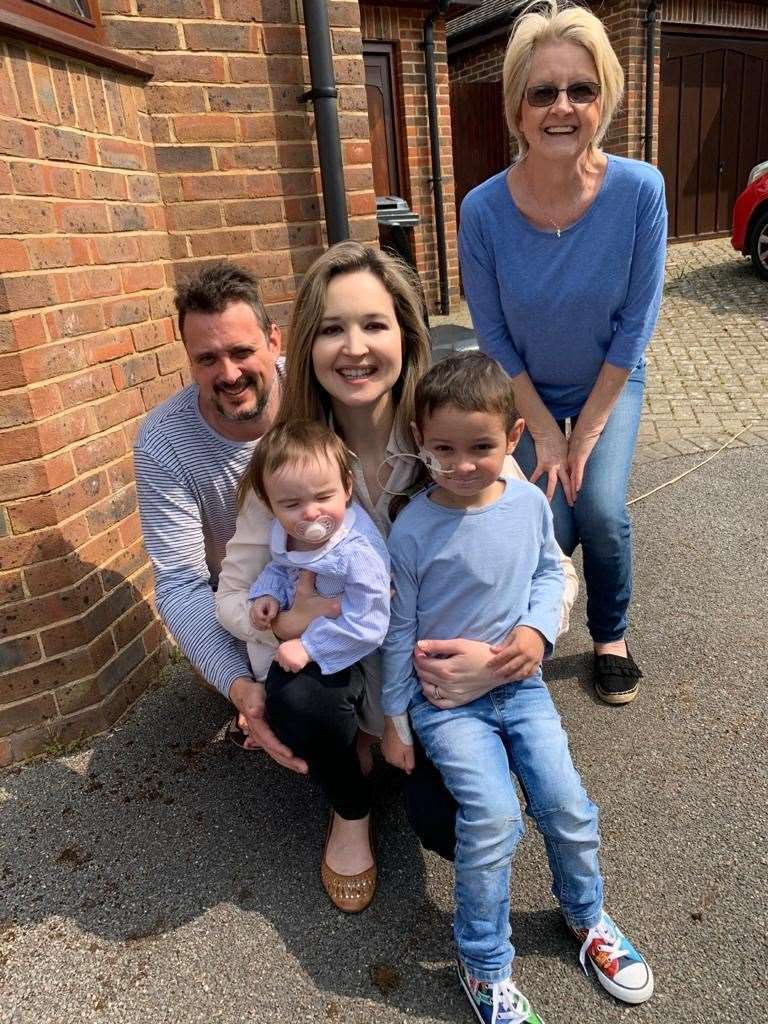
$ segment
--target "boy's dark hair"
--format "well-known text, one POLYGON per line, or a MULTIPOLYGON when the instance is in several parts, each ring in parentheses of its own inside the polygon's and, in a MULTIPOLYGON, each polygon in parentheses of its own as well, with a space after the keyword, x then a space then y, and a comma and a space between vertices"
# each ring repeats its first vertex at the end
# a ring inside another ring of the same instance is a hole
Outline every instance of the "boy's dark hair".
POLYGON ((175 304, 178 312, 179 328, 183 340, 184 323, 187 313, 200 312, 208 314, 222 313, 231 302, 243 302, 251 307, 265 333, 269 333, 272 323, 264 307, 257 279, 247 270, 227 261, 219 261, 206 267, 197 274, 176 287, 175 304))
POLYGON ((482 353, 473 351, 446 358, 431 368, 419 381, 415 394, 415 422, 422 434, 424 421, 438 409, 448 404, 469 412, 475 411, 497 413, 504 419, 506 432, 510 431, 519 417, 517 412, 510 378, 496 361, 482 353))
POLYGON ((252 488, 267 508, 271 507, 265 485, 265 478, 287 464, 326 457, 339 466, 342 483, 346 490, 351 491, 352 485, 351 454, 342 441, 325 423, 308 420, 294 420, 275 426, 260 438, 238 487, 238 507, 241 507, 248 491, 252 488))

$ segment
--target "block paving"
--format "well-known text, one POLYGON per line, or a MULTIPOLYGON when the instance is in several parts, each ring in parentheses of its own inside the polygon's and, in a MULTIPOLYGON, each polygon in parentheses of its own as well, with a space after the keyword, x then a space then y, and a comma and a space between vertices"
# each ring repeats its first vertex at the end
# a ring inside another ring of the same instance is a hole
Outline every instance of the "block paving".
POLYGON ((663 302, 658 326, 648 352, 648 370, 645 414, 641 426, 638 459, 645 460, 716 449, 744 427, 748 427, 732 446, 762 445, 768 442, 768 284, 755 275, 748 261, 733 250, 727 238, 702 242, 681 244, 669 247, 663 302))
MULTIPOLYGON (((756 277, 748 261, 733 250, 727 238, 669 246, 664 294, 658 325, 647 354, 648 365, 645 410, 641 424, 636 459, 638 464, 683 454, 708 453, 720 447, 743 428, 747 428, 732 444, 733 448, 768 444, 768 283, 756 277)), ((431 317, 432 327, 446 322, 471 327, 468 308, 463 301, 460 311, 447 317, 431 317)))

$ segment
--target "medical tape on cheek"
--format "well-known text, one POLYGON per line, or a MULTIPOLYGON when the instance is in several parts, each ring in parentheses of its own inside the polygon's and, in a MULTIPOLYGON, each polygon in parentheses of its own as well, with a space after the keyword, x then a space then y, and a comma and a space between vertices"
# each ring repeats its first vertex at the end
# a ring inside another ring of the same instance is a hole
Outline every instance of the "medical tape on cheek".
POLYGON ((381 480, 381 471, 387 465, 392 466, 397 459, 412 459, 422 463, 433 477, 449 475, 455 472, 454 468, 442 465, 435 455, 424 448, 420 448, 418 453, 398 453, 387 456, 380 465, 377 471, 377 482, 385 493, 396 496, 409 497, 411 492, 390 490, 381 480))

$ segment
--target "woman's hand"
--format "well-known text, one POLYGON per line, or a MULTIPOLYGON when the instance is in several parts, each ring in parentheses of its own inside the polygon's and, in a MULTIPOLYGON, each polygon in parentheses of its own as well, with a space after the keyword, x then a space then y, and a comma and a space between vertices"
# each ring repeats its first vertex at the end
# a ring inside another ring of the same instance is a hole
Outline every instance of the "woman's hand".
POLYGON ((436 707, 443 709, 459 707, 483 695, 496 686, 498 681, 494 679, 489 664, 492 658, 492 648, 483 642, 458 638, 447 640, 420 640, 414 650, 414 663, 424 696, 436 707))
POLYGON ((276 638, 282 641, 296 639, 302 635, 311 622, 320 617, 335 618, 339 616, 341 611, 341 599, 323 596, 315 590, 315 574, 306 570, 300 573, 297 583, 293 607, 280 613, 272 622, 272 629, 276 638))
POLYGON ((568 466, 569 445, 563 433, 555 424, 555 428, 539 434, 532 434, 537 459, 535 468, 529 479, 531 483, 536 483, 543 474, 547 476, 546 498, 551 503, 558 481, 562 486, 565 497, 569 505, 573 505, 575 498, 568 466))
POLYGON ((580 489, 583 481, 584 471, 588 460, 601 434, 601 429, 597 428, 580 431, 578 422, 570 436, 568 443, 567 467, 571 485, 571 489, 574 500, 580 489))

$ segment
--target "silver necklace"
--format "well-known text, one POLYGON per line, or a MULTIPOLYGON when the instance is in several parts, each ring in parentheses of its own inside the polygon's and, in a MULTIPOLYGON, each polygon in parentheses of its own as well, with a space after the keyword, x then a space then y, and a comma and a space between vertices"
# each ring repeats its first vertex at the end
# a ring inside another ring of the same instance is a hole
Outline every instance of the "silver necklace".
POLYGON ((528 183, 529 192, 541 216, 550 223, 555 230, 558 240, 561 236, 561 228, 544 210, 541 204, 538 200, 533 190, 532 185, 528 183))
POLYGON ((562 227, 550 217, 543 208, 536 195, 531 184, 526 177, 526 183, 529 193, 542 217, 550 223, 555 230, 556 236, 559 240, 561 236, 562 227))

